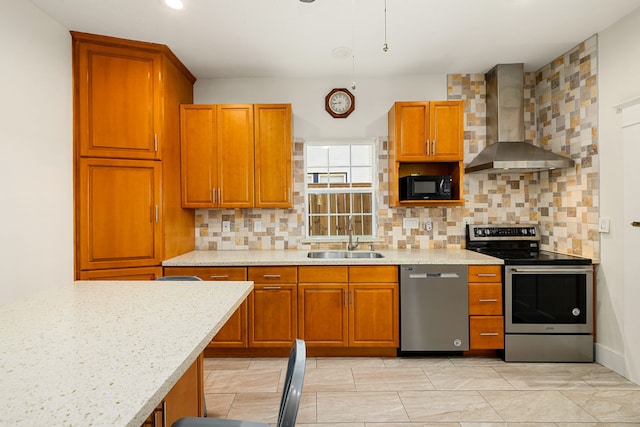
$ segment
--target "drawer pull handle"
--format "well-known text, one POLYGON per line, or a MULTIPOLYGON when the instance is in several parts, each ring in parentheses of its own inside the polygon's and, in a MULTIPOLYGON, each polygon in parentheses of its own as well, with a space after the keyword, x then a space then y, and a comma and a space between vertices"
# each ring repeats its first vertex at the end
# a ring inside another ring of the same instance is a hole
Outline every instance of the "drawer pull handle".
POLYGON ((230 277, 227 275, 213 275, 209 277, 214 280, 220 280, 227 279, 230 277))
POLYGON ((495 277, 498 275, 495 273, 478 273, 477 276, 480 277, 495 277))
POLYGON ((482 332, 481 331, 480 336, 497 336, 500 334, 496 332, 482 332))
POLYGON ((481 304, 482 303, 497 302, 497 299, 480 299, 478 300, 481 304))
POLYGON ((263 278, 266 279, 280 279, 281 277, 281 275, 279 274, 263 274, 263 278))
POLYGON ((278 290, 282 288, 279 286, 266 286, 261 289, 266 290, 278 290))

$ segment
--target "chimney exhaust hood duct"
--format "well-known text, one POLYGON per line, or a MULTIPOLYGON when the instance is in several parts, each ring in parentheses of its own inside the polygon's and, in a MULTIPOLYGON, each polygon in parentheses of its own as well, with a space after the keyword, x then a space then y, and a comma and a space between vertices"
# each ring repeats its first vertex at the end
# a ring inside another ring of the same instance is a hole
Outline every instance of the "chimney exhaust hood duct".
POLYGON ((512 173, 535 172, 559 168, 573 167, 574 162, 570 159, 525 142, 524 117, 524 64, 498 64, 486 74, 487 110, 486 124, 487 130, 487 146, 465 167, 465 173, 512 173))

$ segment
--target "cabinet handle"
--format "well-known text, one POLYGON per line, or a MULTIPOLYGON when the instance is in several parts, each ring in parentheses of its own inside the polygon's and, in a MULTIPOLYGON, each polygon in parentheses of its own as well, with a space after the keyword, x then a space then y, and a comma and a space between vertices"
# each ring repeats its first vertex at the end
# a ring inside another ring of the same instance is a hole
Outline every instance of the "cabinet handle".
POLYGON ((353 290, 351 290, 349 294, 350 295, 349 299, 350 301, 350 305, 353 306, 354 304, 354 297, 353 290))
POLYGON ((479 299, 478 301, 481 303, 493 302, 497 302, 497 299, 479 299))
POLYGON ((210 279, 216 280, 220 280, 227 279, 230 277, 227 275, 212 275, 211 274, 210 279))
POLYGON ((432 155, 436 155, 436 141, 435 138, 432 142, 432 155))
POLYGON ((156 134, 154 134, 154 151, 157 152, 158 150, 158 135, 156 134))
POLYGON ((157 205, 155 205, 155 222, 158 223, 159 221, 159 206, 157 205))
POLYGON ((279 286, 265 286, 261 288, 264 290, 278 290, 282 288, 279 286))
POLYGON ((344 307, 347 307, 348 305, 348 295, 346 290, 343 291, 344 295, 344 307))
POLYGON ((480 336, 497 336, 500 334, 497 332, 482 332, 481 331, 480 336))
POLYGON ((263 278, 266 279, 280 279, 281 277, 281 275, 279 274, 263 274, 263 278))
POLYGON ((427 140, 426 139, 425 146, 426 155, 429 155, 430 153, 430 142, 431 141, 427 140))
POLYGON ((495 273, 478 273, 477 276, 480 277, 495 277, 498 275, 495 273))
POLYGON ((216 191, 218 191, 214 188, 212 188, 212 203, 217 203, 216 191))

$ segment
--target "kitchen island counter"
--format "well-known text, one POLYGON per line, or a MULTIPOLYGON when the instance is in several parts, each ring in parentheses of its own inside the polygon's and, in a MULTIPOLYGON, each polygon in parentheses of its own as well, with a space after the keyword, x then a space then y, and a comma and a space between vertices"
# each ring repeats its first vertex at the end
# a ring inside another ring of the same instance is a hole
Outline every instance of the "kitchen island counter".
POLYGON ((190 366, 253 288, 252 282, 230 282, 76 281, 0 306, 0 425, 140 426, 190 366))
MULTIPOLYGON (((382 250, 374 250, 384 256, 380 258, 313 258, 306 257, 310 250, 241 250, 219 251, 193 251, 164 261, 162 265, 166 267, 243 266, 292 265, 298 266, 303 265, 391 265, 414 264, 438 264, 491 265, 504 264, 503 260, 463 249, 433 249, 411 250, 382 250)), ((368 251, 357 250, 353 252, 366 252, 368 251)))

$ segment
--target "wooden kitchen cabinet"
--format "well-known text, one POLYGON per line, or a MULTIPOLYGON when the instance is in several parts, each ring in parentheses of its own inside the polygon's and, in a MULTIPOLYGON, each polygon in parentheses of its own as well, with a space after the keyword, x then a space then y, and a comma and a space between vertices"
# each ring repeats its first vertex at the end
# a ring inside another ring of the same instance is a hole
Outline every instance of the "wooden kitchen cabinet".
POLYGON ((297 336, 297 267, 281 267, 248 267, 248 280, 254 281, 254 288, 248 299, 249 315, 249 348, 264 347, 274 348, 279 347, 290 348, 297 336))
POLYGON ((144 159, 159 159, 160 155, 157 145, 161 130, 159 123, 161 119, 160 76, 162 59, 159 53, 141 49, 132 49, 128 46, 106 45, 93 40, 76 44, 76 60, 77 74, 80 78, 76 82, 76 115, 80 153, 83 157, 96 157, 144 159))
POLYGON ((185 417, 202 417, 204 414, 204 376, 203 374, 204 362, 203 354, 200 355, 177 382, 174 386, 167 394, 157 409, 149 417, 143 426, 149 425, 154 426, 170 426, 179 419, 185 417))
POLYGON ((293 206, 292 195, 293 191, 292 182, 292 112, 290 104, 254 104, 255 135, 255 208, 289 208, 293 206))
POLYGON ((162 258, 162 212, 160 211, 162 170, 160 162, 150 161, 95 158, 81 158, 79 162, 79 227, 81 231, 80 260, 80 270, 115 269, 129 267, 141 267, 161 264, 162 258))
POLYGON ((118 271, 97 273, 98 270, 118 270, 136 267, 160 267, 162 260, 193 250, 194 211, 181 208, 180 168, 179 104, 192 102, 194 77, 165 45, 149 43, 71 31, 73 47, 74 109, 74 140, 75 272, 76 278, 100 275, 127 278, 118 271))
POLYGON ((291 104, 235 104, 229 105, 181 105, 182 206, 188 208, 246 208, 251 207, 268 208, 292 206, 292 165, 291 104))
POLYGON ((215 125, 218 150, 218 165, 219 175, 218 179, 219 193, 218 207, 247 208, 254 207, 254 123, 253 106, 246 104, 236 105, 216 105, 216 120, 215 125))
POLYGON ((397 266, 300 266, 299 271, 299 335, 310 347, 399 347, 399 326, 398 275, 397 266))
POLYGON ((504 349, 504 342, 503 290, 501 269, 501 265, 469 265, 468 269, 469 293, 470 350, 483 350, 504 349))
POLYGON ((398 206, 462 205, 463 201, 464 149, 464 101, 424 101, 422 102, 396 102, 388 112, 390 205, 398 206), (452 200, 408 201, 399 201, 398 184, 400 178, 411 174, 426 175, 452 175, 452 200))
POLYGON ((154 280, 162 276, 162 267, 141 267, 137 268, 110 269, 102 270, 97 270, 81 271, 78 279, 83 280, 154 280))
MULTIPOLYGON (((219 331, 208 346, 208 348, 247 348, 249 344, 248 339, 248 303, 245 299, 219 331)), ((243 267, 164 267, 164 276, 196 276, 206 281, 247 281, 247 268, 243 267)))

